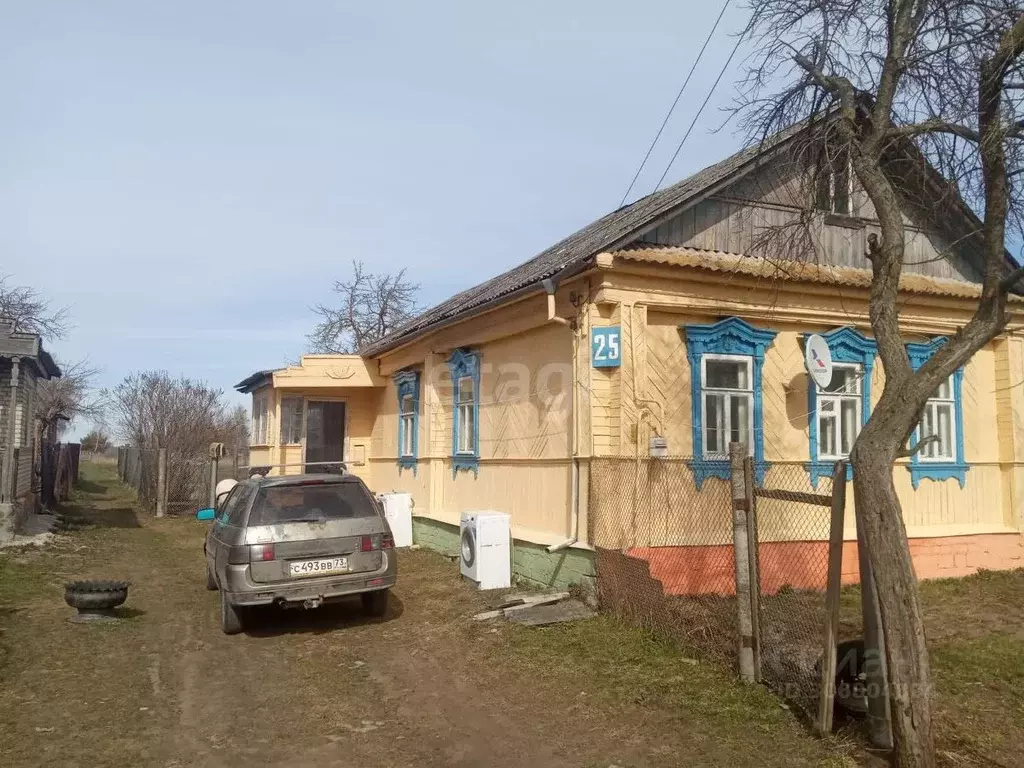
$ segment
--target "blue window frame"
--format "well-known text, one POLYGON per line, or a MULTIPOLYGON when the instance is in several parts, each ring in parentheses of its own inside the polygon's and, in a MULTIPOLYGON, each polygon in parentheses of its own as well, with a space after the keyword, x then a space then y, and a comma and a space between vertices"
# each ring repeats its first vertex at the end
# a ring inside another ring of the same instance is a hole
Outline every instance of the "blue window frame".
POLYGON ((452 455, 453 477, 461 470, 472 471, 476 478, 479 468, 479 414, 480 392, 480 361, 478 353, 463 349, 454 351, 448 361, 453 387, 453 412, 452 455))
POLYGON ((414 476, 417 470, 418 450, 418 433, 419 389, 420 379, 418 371, 401 371, 392 378, 397 388, 398 408, 398 460, 399 474, 403 468, 413 470, 414 476))
POLYGON ((764 460, 762 406, 762 371, 765 353, 777 334, 773 331, 756 328, 738 317, 730 317, 710 325, 680 325, 686 336, 687 356, 690 365, 693 448, 694 457, 690 463, 698 490, 708 477, 729 478, 728 442, 746 442, 755 460, 755 480, 762 483, 767 467, 764 460))
MULTIPOLYGON (((809 462, 807 467, 812 485, 816 488, 820 477, 831 477, 835 461, 848 456, 860 427, 866 423, 870 415, 871 381, 877 346, 875 341, 848 327, 842 327, 821 335, 828 343, 834 364, 833 382, 827 390, 821 390, 808 376, 809 462)), ((847 479, 852 478, 852 465, 847 463, 847 479)), ((804 334, 805 341, 810 334, 804 334)))
MULTIPOLYGON (((910 447, 915 448, 922 434, 935 435, 939 438, 913 454, 907 467, 911 474, 912 484, 916 490, 922 479, 927 478, 937 481, 955 478, 963 489, 969 468, 964 454, 962 392, 963 367, 955 371, 949 379, 940 386, 927 403, 919 426, 910 437, 910 447)), ((908 343, 906 347, 911 366, 916 372, 946 341, 946 337, 937 337, 926 343, 908 343)))

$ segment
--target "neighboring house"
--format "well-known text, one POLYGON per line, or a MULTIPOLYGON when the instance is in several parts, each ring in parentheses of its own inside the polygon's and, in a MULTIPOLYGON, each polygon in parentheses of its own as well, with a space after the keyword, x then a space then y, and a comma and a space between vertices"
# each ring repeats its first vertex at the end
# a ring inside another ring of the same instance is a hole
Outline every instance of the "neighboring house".
POLYGON ((0 318, 0 539, 17 529, 29 513, 35 511, 38 502, 35 477, 37 452, 36 439, 37 386, 39 381, 62 376, 60 370, 50 355, 44 350, 39 335, 14 331, 12 323, 0 318))
MULTIPOLYGON (((769 259, 754 257, 767 226, 796 221, 805 187, 794 154, 802 129, 792 129, 599 219, 519 267, 449 299, 354 356, 306 356, 297 367, 254 374, 237 387, 254 395, 252 464, 272 464, 345 459, 376 491, 405 490, 414 496, 415 536, 425 544, 456 551, 460 513, 490 508, 512 513, 516 573, 539 583, 564 584, 591 576, 594 545, 622 549, 651 560, 654 575, 671 585, 674 569, 694 569, 697 536, 678 521, 686 513, 700 519, 702 498, 726 502, 727 443, 745 441, 757 462, 757 482, 771 482, 773 467, 797 465, 811 491, 849 449, 885 382, 868 321, 867 235, 878 228, 870 202, 845 167, 836 167, 819 180, 815 237, 803 252, 768 246, 769 259), (672 516, 658 540, 638 540, 628 521, 652 510, 622 509, 639 503, 628 487, 606 499, 592 493, 592 473, 604 457, 628 457, 648 463, 651 436, 665 438, 670 455, 684 457, 687 511, 668 499, 658 514, 672 516), (802 340, 812 331, 828 338, 838 365, 829 392, 810 386, 803 364, 802 340)), ((918 571, 923 577, 1024 564, 1021 532, 1024 493, 1024 386, 1024 336, 1009 330, 981 350, 927 405, 923 428, 940 439, 894 470, 918 571)), ((977 219, 962 203, 936 199, 928 170, 896 157, 905 195, 908 243, 900 316, 911 362, 917 367, 973 313, 982 266, 971 250, 977 219)), ((816 550, 826 545, 779 528, 778 540, 816 550)), ((1014 295, 1010 328, 1019 328, 1024 304, 1014 295)), ((717 545, 732 540, 724 527, 717 545)), ((855 539, 851 514, 846 538, 855 539)))

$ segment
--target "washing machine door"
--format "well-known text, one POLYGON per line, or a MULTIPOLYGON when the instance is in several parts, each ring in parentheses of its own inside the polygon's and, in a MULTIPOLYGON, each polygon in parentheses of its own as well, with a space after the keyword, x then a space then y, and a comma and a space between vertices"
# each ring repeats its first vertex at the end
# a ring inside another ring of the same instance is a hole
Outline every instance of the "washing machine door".
POLYGON ((476 543, 474 533, 472 527, 463 527, 461 538, 461 554, 463 567, 469 569, 474 567, 476 555, 476 543))

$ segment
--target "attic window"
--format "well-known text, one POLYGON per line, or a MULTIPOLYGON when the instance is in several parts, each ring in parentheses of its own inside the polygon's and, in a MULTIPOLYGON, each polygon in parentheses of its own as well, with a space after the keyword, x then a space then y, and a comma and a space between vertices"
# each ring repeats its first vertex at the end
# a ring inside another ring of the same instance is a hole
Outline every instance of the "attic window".
POLYGON ((821 162, 816 170, 816 195, 815 206, 818 210, 841 215, 852 215, 852 172, 849 153, 845 150, 833 152, 826 148, 822 155, 821 162))

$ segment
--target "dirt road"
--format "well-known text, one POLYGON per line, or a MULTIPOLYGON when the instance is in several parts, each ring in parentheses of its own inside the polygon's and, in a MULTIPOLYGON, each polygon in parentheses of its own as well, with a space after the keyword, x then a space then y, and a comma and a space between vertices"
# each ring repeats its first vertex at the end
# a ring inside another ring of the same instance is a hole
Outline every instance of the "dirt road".
POLYGON ((219 632, 217 594, 203 590, 202 524, 182 519, 155 520, 138 513, 109 468, 87 465, 82 491, 68 514, 74 528, 45 550, 0 556, 0 765, 221 766, 243 765, 338 766, 412 766, 843 765, 839 752, 808 737, 775 700, 759 689, 741 687, 712 665, 681 663, 678 654, 605 617, 552 629, 532 630, 468 620, 488 599, 459 582, 454 564, 429 552, 404 552, 392 607, 383 621, 363 619, 356 603, 319 611, 267 615, 251 632, 230 638, 219 632), (132 581, 127 618, 115 624, 81 626, 66 622, 72 611, 62 603, 62 583, 70 578, 106 576, 132 581))

